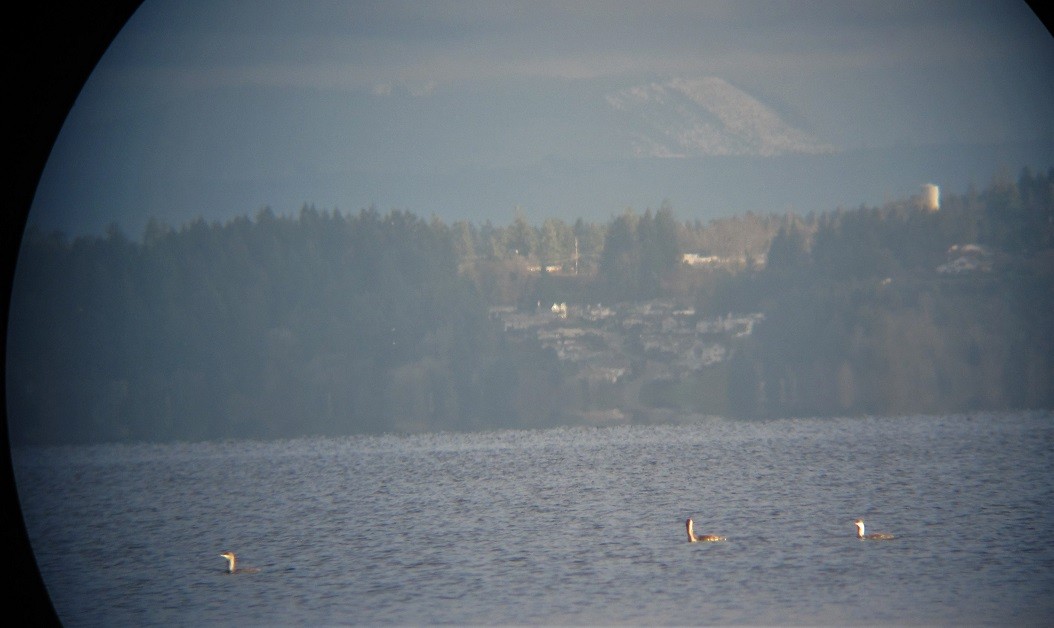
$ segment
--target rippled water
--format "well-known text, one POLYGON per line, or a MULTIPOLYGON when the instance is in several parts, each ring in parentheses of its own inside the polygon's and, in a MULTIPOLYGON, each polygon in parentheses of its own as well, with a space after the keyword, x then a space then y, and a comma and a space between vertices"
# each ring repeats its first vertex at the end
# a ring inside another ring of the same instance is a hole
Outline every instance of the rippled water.
POLYGON ((58 615, 65 625, 195 624, 220 620, 236 624, 476 623, 649 624, 985 623, 1051 625, 1054 610, 1054 415, 1034 414, 777 421, 758 423, 711 420, 687 426, 553 429, 542 431, 164 445, 102 446, 15 451, 16 474, 33 547, 58 615), (698 531, 725 534, 728 542, 687 544, 682 523, 693 516, 698 531), (855 539, 855 517, 865 517, 869 530, 894 532, 895 542, 863 542, 855 539), (243 564, 263 568, 259 574, 227 575, 220 551, 234 549, 243 564))

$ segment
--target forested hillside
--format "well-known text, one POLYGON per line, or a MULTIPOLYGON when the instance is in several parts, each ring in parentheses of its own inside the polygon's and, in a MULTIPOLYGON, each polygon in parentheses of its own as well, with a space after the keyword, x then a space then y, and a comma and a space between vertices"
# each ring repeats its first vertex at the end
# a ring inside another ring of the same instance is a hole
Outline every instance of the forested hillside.
POLYGON ((507 351, 474 284, 457 272, 458 263, 449 228, 405 213, 366 211, 352 217, 305 208, 296 219, 280 218, 267 211, 222 225, 197 221, 176 231, 152 223, 140 245, 113 228, 106 238, 65 239, 28 233, 15 282, 9 338, 8 387, 9 414, 13 440, 33 442, 261 437, 432 429, 466 429, 500 424, 531 425, 541 408, 522 418, 509 409, 509 388, 535 377, 520 374, 533 356, 507 351))
POLYGON ((397 211, 347 215, 305 207, 295 218, 264 211, 222 224, 199 221, 176 228, 152 222, 138 241, 113 226, 104 238, 27 232, 15 277, 8 334, 7 391, 9 425, 14 443, 286 437, 313 434, 535 427, 577 422, 609 411, 633 421, 656 420, 655 409, 745 417, 940 412, 1054 406, 1054 169, 1037 175, 1025 169, 1016 180, 1000 175, 985 190, 944 197, 939 211, 924 211, 913 200, 807 216, 750 214, 704 224, 677 222, 673 208, 623 213, 602 224, 554 219, 532 226, 518 213, 509 225, 444 223, 397 211), (748 327, 719 340, 713 319, 731 313, 747 316, 748 327), (567 356, 586 347, 607 361, 591 371, 567 356), (509 315, 534 315, 532 334, 512 333, 509 315), (674 360, 677 342, 696 353, 674 360), (667 312, 651 328, 647 312, 667 312))
POLYGON ((772 244, 766 270, 728 286, 730 292, 766 314, 766 320, 746 348, 731 361, 732 406, 742 416, 938 413, 1054 406, 1054 176, 1054 170, 1035 176, 1026 168, 1016 183, 1004 175, 983 192, 945 198, 938 212, 921 211, 911 201, 822 215, 813 236, 792 229, 781 231, 772 244))

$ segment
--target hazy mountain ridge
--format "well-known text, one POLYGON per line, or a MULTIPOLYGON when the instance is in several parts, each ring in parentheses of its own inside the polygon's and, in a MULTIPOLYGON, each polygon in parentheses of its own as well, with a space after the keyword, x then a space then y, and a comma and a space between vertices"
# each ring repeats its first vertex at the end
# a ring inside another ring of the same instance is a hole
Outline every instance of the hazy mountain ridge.
POLYGON ((719 79, 500 82, 442 87, 424 98, 396 90, 387 96, 331 94, 316 100, 258 90, 251 116, 234 98, 210 103, 215 116, 206 118, 198 108, 176 108, 135 120, 135 132, 110 127, 100 112, 57 142, 27 222, 45 231, 60 230, 70 235, 101 234, 114 222, 132 236, 141 235, 150 217, 176 227, 196 219, 224 220, 269 206, 279 214, 295 213, 305 204, 348 212, 372 206, 438 216, 444 220, 509 222, 518 206, 531 222, 568 214, 601 221, 630 207, 642 210, 668 200, 684 218, 705 220, 745 212, 806 212, 881 203, 918 192, 929 181, 948 191, 963 192, 971 185, 983 185, 1002 167, 1047 167, 1054 159, 1052 136, 1039 130, 1031 140, 983 144, 847 144, 840 153, 790 123, 784 111, 719 79), (128 142, 88 157, 71 149, 72 144, 104 146, 99 130, 122 133, 128 142), (239 149, 200 150, 210 137, 229 137, 232 128, 248 143, 239 149), (313 127, 297 131, 292 144, 288 119, 293 111, 299 119, 331 120, 325 132, 313 127), (194 135, 172 139, 164 131, 199 119, 194 135), (291 161, 289 156, 308 146, 313 158, 291 161), (289 145, 290 151, 268 150, 275 145, 289 145), (128 155, 151 155, 151 159, 130 159, 128 155))
POLYGON ((627 115, 636 128, 633 134, 633 151, 635 155, 645 157, 734 156, 772 156, 788 154, 826 154, 838 152, 836 147, 786 123, 775 111, 751 95, 718 77, 705 77, 698 79, 675 78, 663 83, 651 83, 621 90, 605 97, 610 107, 627 115))

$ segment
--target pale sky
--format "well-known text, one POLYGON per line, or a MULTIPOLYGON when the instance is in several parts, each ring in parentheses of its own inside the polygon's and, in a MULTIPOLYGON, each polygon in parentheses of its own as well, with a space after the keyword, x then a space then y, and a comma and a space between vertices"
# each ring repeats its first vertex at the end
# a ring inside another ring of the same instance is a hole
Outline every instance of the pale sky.
MULTIPOLYGON (((634 170, 627 127, 637 123, 611 112, 610 94, 679 79, 720 78, 791 128, 844 152, 901 147, 910 150, 960 144, 1008 144, 1046 138, 1040 156, 1050 154, 1054 100, 1054 40, 1023 1, 997 1, 461 2, 146 1, 128 23, 94 71, 67 121, 39 188, 30 223, 96 233, 114 220, 136 238, 149 215, 177 226, 199 215, 211 220, 253 213, 264 205, 289 214, 307 202, 323 209, 397 208, 453 219, 508 221, 515 205, 530 215, 608 215, 623 206, 657 205, 667 197, 685 218, 741 210, 680 182, 685 163, 634 170), (632 174, 640 197, 620 188, 615 163, 632 174)), ((661 126, 672 135, 687 113, 646 111, 645 134, 661 126)), ((848 188, 836 204, 875 202, 869 191, 848 188)), ((787 204, 805 211, 834 209, 805 205, 825 200, 788 198, 787 204)), ((714 167, 734 179, 736 170, 722 161, 714 167)), ((1009 163, 1010 168, 1051 166, 1047 163, 1009 163)), ((899 182, 883 193, 900 194, 899 182)), ((757 198, 758 211, 771 200, 757 198)))

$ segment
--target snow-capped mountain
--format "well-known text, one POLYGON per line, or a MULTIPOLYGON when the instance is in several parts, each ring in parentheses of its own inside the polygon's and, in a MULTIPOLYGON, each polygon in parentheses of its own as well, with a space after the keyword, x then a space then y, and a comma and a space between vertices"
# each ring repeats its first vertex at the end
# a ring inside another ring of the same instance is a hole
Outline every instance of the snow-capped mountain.
POLYGON ((835 147, 784 122, 776 112, 749 94, 716 76, 697 79, 673 79, 663 83, 653 83, 621 90, 607 96, 608 105, 627 116, 631 129, 635 155, 651 157, 679 157, 728 155, 751 156, 772 156, 786 154, 826 154, 838 151, 835 147))

